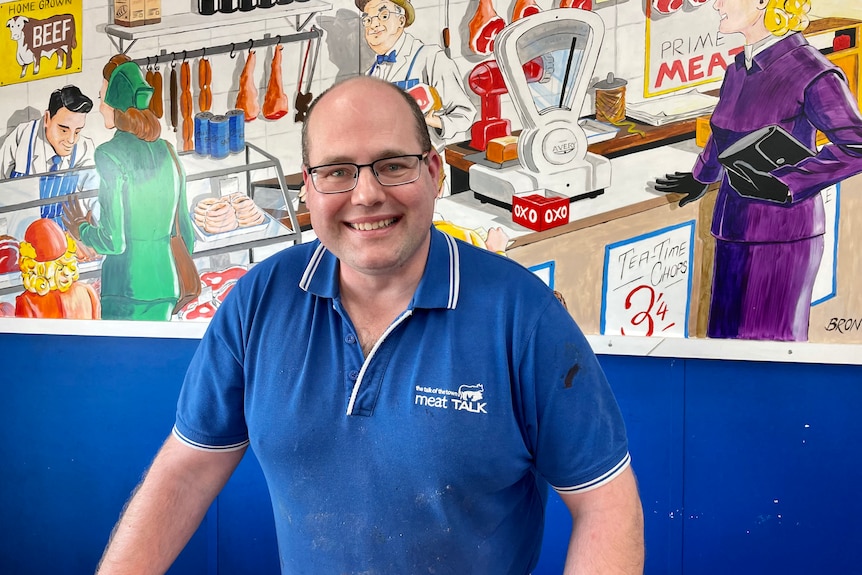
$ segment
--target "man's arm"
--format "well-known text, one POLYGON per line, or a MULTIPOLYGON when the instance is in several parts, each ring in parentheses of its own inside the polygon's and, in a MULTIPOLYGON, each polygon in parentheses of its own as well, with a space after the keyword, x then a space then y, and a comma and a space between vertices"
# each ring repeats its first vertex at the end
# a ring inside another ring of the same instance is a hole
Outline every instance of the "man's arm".
MULTIPOLYGON (((8 179, 11 173, 16 167, 16 152, 19 145, 22 132, 21 125, 11 131, 3 140, 0 146, 0 180, 8 179)), ((22 169, 26 168, 25 165, 22 169)))
POLYGON ((163 445, 142 482, 128 503, 119 521, 112 532, 110 541, 97 570, 97 575, 163 574, 168 569, 195 531, 214 498, 220 491, 243 456, 245 449, 225 452, 213 452, 194 449, 184 444, 171 435, 163 445))
POLYGON ((564 571, 564 575, 625 575, 642 574, 644 566, 644 532, 642 508, 633 471, 630 466, 618 476, 606 484, 584 493, 559 493, 573 517, 573 526, 564 571))

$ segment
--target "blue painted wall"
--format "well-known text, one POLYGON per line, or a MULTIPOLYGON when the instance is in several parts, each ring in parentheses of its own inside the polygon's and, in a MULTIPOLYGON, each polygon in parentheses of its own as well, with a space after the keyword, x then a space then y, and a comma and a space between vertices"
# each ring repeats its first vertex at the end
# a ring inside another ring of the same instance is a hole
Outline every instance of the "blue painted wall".
MULTIPOLYGON (((601 356, 625 415, 645 510, 648 574, 862 573, 859 483, 862 476, 856 445, 862 437, 862 367, 601 356)), ((0 334, 0 348, 6 361, 0 381, 0 574, 78 574, 92 572, 123 504, 170 429, 183 372, 198 343, 192 340, 20 335, 0 334)), ((278 568, 269 498, 256 460, 248 454, 170 573, 186 575, 275 574, 278 568)), ((560 574, 570 523, 561 501, 550 499, 544 548, 537 574, 560 574)))

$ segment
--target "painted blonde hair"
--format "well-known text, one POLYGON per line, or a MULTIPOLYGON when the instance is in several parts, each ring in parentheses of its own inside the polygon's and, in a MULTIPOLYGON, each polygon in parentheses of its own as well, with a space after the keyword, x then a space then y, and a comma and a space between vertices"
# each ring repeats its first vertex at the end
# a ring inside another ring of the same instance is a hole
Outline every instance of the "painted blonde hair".
POLYGON ((807 15, 811 8, 811 0, 769 0, 765 11, 764 22, 767 29, 775 36, 782 36, 787 33, 793 31, 802 31, 809 25, 809 19, 807 15))
POLYGON ((36 260, 36 250, 30 243, 23 241, 20 244, 19 266, 21 273, 24 290, 43 296, 52 291, 67 292, 79 277, 78 263, 76 256, 77 246, 75 240, 66 234, 67 248, 65 253, 55 260, 43 262, 36 260))

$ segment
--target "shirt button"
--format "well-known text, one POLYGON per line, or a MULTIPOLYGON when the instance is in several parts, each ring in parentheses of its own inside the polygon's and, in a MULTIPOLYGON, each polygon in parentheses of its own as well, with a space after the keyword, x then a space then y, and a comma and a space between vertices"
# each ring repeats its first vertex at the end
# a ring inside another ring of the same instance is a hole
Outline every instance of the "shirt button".
POLYGON ((355 380, 358 378, 359 372, 355 370, 353 370, 348 373, 350 380, 356 381, 355 380))
POLYGON ((353 334, 349 334, 345 337, 345 341, 347 344, 351 344, 351 345, 356 343, 356 339, 354 335, 353 334))

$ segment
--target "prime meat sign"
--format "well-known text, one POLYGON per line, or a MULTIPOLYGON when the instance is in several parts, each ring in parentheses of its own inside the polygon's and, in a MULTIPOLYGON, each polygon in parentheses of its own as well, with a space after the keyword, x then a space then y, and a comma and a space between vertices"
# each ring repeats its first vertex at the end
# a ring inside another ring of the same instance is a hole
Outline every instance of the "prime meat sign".
POLYGON ((22 82, 81 71, 81 26, 82 0, 18 0, 20 1, 0 4, 0 15, 6 27, 5 39, 0 39, 0 85, 22 82))
POLYGON ((697 8, 702 2, 695 0, 687 0, 688 6, 680 0, 676 2, 679 6, 665 0, 654 0, 647 4, 646 32, 647 50, 645 77, 645 96, 650 97, 713 82, 718 83, 723 77, 727 66, 731 64, 736 54, 742 50, 743 39, 741 35, 726 35, 719 33, 719 14, 709 7, 697 8))

